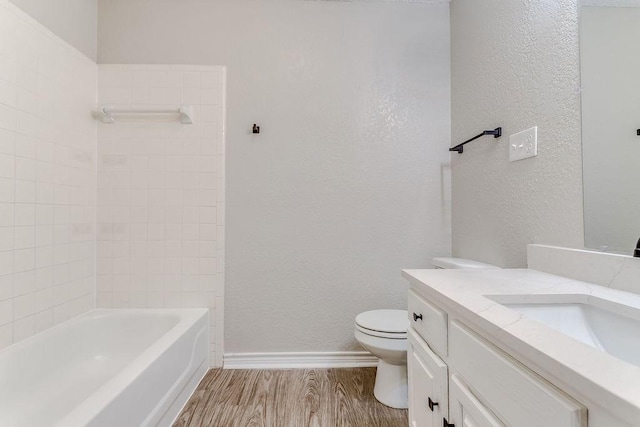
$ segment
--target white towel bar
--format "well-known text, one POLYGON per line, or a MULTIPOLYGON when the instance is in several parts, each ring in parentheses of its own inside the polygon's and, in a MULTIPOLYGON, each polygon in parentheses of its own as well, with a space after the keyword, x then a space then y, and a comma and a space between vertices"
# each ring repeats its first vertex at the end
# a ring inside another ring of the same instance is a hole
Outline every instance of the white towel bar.
POLYGON ((129 116, 136 115, 173 114, 177 114, 181 123, 186 124, 191 124, 194 122, 193 117, 193 107, 189 105, 182 105, 178 108, 150 109, 135 109, 113 108, 109 106, 102 106, 99 110, 99 115, 102 122, 112 124, 116 121, 113 115, 125 115, 129 116))

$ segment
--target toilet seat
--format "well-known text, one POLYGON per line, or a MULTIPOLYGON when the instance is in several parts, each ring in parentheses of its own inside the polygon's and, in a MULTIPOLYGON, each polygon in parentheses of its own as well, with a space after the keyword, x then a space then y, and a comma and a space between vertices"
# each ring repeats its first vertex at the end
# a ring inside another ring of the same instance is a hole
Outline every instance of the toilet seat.
POLYGON ((385 309, 383 310, 374 310, 361 313, 356 317, 355 322, 356 329, 365 334, 380 338, 395 339, 407 339, 407 330, 409 326, 408 314, 406 310, 391 310, 385 309))

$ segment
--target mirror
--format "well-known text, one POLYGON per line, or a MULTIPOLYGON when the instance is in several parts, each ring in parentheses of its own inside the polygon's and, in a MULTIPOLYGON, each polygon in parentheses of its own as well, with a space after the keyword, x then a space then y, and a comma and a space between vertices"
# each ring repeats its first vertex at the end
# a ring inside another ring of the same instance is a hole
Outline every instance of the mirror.
POLYGON ((582 0, 580 7, 580 51, 582 94, 582 127, 585 241, 585 247, 617 253, 632 254, 640 234, 640 145, 640 52, 637 47, 640 43, 640 1, 626 0, 582 0))

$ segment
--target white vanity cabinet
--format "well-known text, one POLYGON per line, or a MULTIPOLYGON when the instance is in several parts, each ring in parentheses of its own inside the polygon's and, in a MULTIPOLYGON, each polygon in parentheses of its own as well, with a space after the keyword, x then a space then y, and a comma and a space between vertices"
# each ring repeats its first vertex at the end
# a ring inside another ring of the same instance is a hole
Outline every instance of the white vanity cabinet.
POLYGON ((513 358, 487 341, 451 314, 429 302, 414 292, 410 290, 408 307, 411 324, 408 334, 409 416, 411 427, 447 426, 452 427, 587 427, 587 412, 585 407, 522 365, 513 358), (429 399, 438 405, 429 404, 429 399))
POLYGON ((441 426, 443 419, 448 417, 448 373, 447 366, 426 344, 415 331, 409 329, 408 334, 408 365, 409 405, 409 423, 411 427, 424 427, 441 426))

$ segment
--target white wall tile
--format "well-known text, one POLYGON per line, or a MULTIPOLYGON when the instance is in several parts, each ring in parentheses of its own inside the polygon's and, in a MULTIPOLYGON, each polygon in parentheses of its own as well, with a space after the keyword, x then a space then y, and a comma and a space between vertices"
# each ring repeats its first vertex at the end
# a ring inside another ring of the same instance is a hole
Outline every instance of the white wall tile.
POLYGON ((217 296, 223 295, 224 278, 223 247, 218 242, 223 235, 218 213, 219 200, 223 200, 224 160, 219 128, 224 106, 223 68, 196 66, 186 67, 133 65, 100 65, 99 70, 99 103, 157 106, 193 104, 197 123, 190 125, 171 123, 117 123, 113 125, 100 124, 98 134, 98 204, 97 303, 98 307, 163 307, 170 308, 191 307, 210 308, 211 312, 211 361, 219 366, 222 358, 215 358, 214 350, 223 355, 221 336, 214 331, 222 329, 222 309, 217 316, 214 311, 217 296))
POLYGON ((69 205, 95 212, 96 189, 95 185, 96 169, 92 160, 95 156, 97 133, 95 121, 88 116, 89 110, 95 107, 95 88, 98 67, 82 54, 31 21, 26 25, 22 17, 9 8, 0 7, 0 21, 4 32, 9 27, 20 28, 20 37, 13 30, 10 37, 0 36, 0 51, 15 51, 15 62, 4 57, 0 62, 0 304, 0 349, 93 307, 94 258, 93 219, 83 219, 73 235, 77 242, 86 245, 82 253, 75 253, 76 258, 71 266, 66 245, 70 235, 69 205), (71 280, 84 284, 71 286, 71 280))
POLYGON ((13 300, 5 300, 0 302, 0 326, 3 326, 12 322, 13 320, 13 300))

